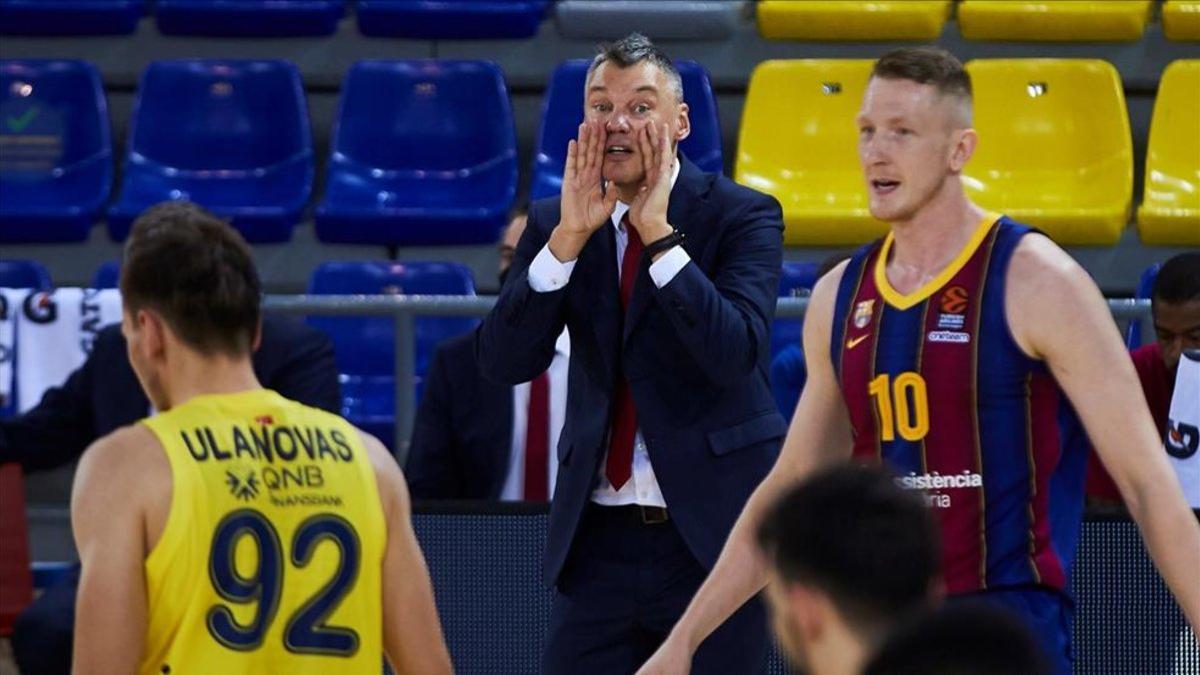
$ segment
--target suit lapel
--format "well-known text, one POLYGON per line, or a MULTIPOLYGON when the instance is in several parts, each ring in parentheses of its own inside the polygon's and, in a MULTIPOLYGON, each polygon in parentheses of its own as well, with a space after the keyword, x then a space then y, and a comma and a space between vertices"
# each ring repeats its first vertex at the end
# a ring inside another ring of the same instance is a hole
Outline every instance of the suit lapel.
MULTIPOLYGON (((680 173, 672 189, 668 205, 668 222, 681 232, 688 233, 688 223, 693 221, 693 217, 701 203, 701 195, 706 177, 702 172, 683 156, 679 154, 680 173)), ((652 278, 649 273, 649 258, 640 261, 631 299, 625 319, 622 344, 627 341, 632 331, 653 300, 652 278)))

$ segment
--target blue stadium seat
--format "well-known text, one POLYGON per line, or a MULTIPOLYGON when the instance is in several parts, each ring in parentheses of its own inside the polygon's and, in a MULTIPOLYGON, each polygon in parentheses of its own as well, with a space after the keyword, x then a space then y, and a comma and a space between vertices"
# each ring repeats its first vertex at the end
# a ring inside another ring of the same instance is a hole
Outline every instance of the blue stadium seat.
POLYGON ((360 32, 364 35, 376 37, 395 37, 425 39, 520 39, 534 37, 548 6, 548 0, 359 0, 355 9, 360 32))
MULTIPOLYGON (((333 341, 342 388, 343 404, 342 414, 355 424, 377 436, 388 445, 392 445, 395 408, 394 325, 392 317, 347 318, 315 317, 309 319, 310 324, 328 334, 333 341)), ((440 262, 327 262, 319 266, 311 277, 308 292, 315 295, 348 294, 412 294, 475 295, 475 285, 470 269, 458 263, 440 262)), ((479 322, 474 318, 420 318, 415 321, 415 371, 419 383, 426 372, 435 347, 446 338, 472 330, 479 322)))
MULTIPOLYGON (((548 85, 542 109, 542 119, 535 152, 531 193, 533 199, 556 195, 560 192, 568 142, 577 135, 577 129, 583 118, 584 88, 589 59, 575 59, 562 62, 555 70, 548 85)), ((680 60, 675 62, 683 81, 684 97, 690 109, 691 135, 680 144, 682 152, 703 171, 720 173, 723 169, 722 143, 716 104, 708 74, 704 67, 694 61, 680 60)))
POLYGON ((0 193, 0 243, 70 241, 84 241, 112 190, 113 161, 107 105, 99 74, 91 64, 81 61, 45 60, 0 60, 0 193))
POLYGON ((114 260, 103 263, 96 271, 93 276, 90 284, 92 288, 98 288, 105 289, 118 287, 120 271, 120 265, 119 261, 114 260))
POLYGON ((128 34, 136 30, 138 22, 145 10, 145 0, 0 0, 0 34, 13 35, 73 35, 128 34))
MULTIPOLYGON (((1156 263, 1145 269, 1140 278, 1136 290, 1135 299, 1148 299, 1152 298, 1153 288, 1162 263, 1156 263)), ((1142 321, 1131 320, 1127 330, 1127 348, 1134 349, 1143 344, 1142 321)))
POLYGON ((517 178, 515 129, 503 73, 491 62, 418 60, 414 61, 362 61, 355 64, 346 77, 334 129, 324 198, 316 210, 316 233, 321 241, 394 245, 443 245, 495 243, 503 227, 516 192, 517 178))
POLYGON ((157 0, 154 11, 160 33, 171 35, 224 36, 242 37, 313 36, 332 35, 345 11, 345 0, 157 0))
POLYGON ((298 69, 289 62, 260 60, 179 60, 152 62, 143 73, 134 105, 120 197, 109 213, 109 231, 118 242, 127 236, 132 220, 149 206, 170 199, 189 199, 228 219, 251 242, 287 242, 311 194, 314 170, 312 144, 306 102, 298 69))
POLYGON ((40 263, 34 260, 16 259, 0 259, 0 287, 41 289, 46 290, 52 288, 52 281, 48 270, 40 263))
MULTIPOLYGON (((809 262, 790 262, 784 261, 782 269, 778 297, 808 297, 817 279, 818 264, 809 262)), ((775 319, 772 329, 772 357, 774 357, 790 345, 801 345, 802 320, 793 318, 775 319)))

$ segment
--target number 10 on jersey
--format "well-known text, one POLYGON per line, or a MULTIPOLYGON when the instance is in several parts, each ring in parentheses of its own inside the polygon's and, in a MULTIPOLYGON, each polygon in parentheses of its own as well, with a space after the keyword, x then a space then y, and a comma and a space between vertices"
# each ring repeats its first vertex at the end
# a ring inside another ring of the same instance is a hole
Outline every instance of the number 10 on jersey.
POLYGON ((904 440, 914 442, 922 440, 929 432, 929 412, 926 383, 919 373, 908 371, 900 374, 893 379, 886 373, 879 375, 869 383, 868 391, 873 400, 877 414, 880 440, 886 442, 895 441, 897 434, 904 440))

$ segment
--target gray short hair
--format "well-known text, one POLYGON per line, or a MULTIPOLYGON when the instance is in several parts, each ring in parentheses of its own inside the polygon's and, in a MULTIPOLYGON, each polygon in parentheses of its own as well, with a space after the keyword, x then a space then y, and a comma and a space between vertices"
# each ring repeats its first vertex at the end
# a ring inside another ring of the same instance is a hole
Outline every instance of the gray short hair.
POLYGON ((623 69, 644 61, 652 63, 667 75, 670 88, 679 103, 684 101, 681 76, 670 58, 648 38, 640 33, 635 32, 617 41, 602 44, 588 69, 586 81, 590 80, 595 71, 602 63, 612 62, 623 69))

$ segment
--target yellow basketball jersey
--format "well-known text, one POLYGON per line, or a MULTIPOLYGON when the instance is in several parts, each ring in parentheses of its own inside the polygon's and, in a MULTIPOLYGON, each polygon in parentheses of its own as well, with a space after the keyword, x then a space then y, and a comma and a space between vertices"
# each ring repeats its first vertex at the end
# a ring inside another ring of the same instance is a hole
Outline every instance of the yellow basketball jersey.
POLYGON ((382 661, 381 569, 386 542, 386 527, 375 476, 357 431, 342 418, 286 399, 271 390, 258 390, 227 395, 204 395, 144 421, 163 445, 170 464, 173 483, 170 511, 163 533, 145 561, 149 618, 140 673, 290 674, 380 673, 382 661))

